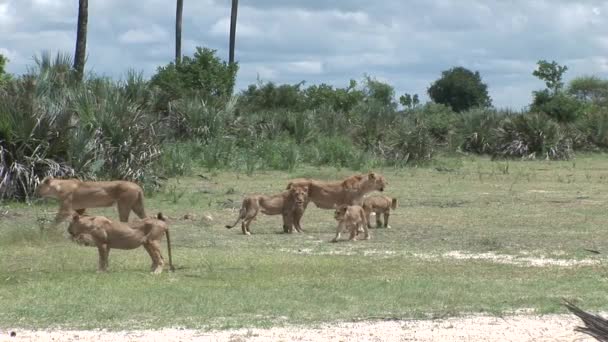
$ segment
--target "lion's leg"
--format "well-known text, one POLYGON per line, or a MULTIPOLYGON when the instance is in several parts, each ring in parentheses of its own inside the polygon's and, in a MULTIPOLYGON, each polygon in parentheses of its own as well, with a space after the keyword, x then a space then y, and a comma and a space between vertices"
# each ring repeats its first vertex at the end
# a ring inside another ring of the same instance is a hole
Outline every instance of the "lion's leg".
POLYGON ((380 228, 384 225, 382 223, 381 216, 382 212, 378 211, 377 210, 375 217, 376 215, 376 228, 380 228))
POLYGON ((117 202, 117 207, 119 215, 119 218, 121 222, 128 222, 129 217, 131 209, 131 207, 120 201, 117 202))
POLYGON ((286 233, 293 233, 293 215, 288 213, 283 212, 285 213, 282 214, 283 224, 283 232, 286 233))
POLYGON ((154 258, 153 260, 156 267, 151 271, 155 274, 159 274, 162 273, 163 268, 164 264, 164 260, 162 256, 161 251, 160 241, 156 240, 149 243, 149 247, 153 253, 154 254, 154 258))
POLYGON ((242 230, 244 235, 251 235, 251 232, 249 226, 251 222, 254 218, 248 218, 244 220, 243 219, 242 226, 242 230))
POLYGON ((298 212, 294 214, 294 222, 297 232, 302 233, 303 231, 303 230, 300 223, 301 219, 303 216, 303 212, 298 212))
POLYGON ((142 219, 146 218, 146 214, 144 209, 143 198, 143 193, 139 192, 138 197, 135 201, 131 208, 136 215, 141 219, 142 219))
POLYGON ((365 210, 366 220, 368 229, 369 228, 371 228, 370 218, 371 216, 371 210, 365 210))
POLYGON ((361 224, 361 226, 363 227, 364 235, 364 239, 369 241, 370 237, 369 231, 366 224, 361 224))
POLYGON ((149 255, 151 259, 152 264, 151 265, 150 271, 152 272, 156 269, 157 265, 155 252, 154 251, 150 243, 144 243, 143 246, 146 251, 149 255))
POLYGON ((106 272, 109 264, 108 257, 109 259, 109 251, 110 249, 107 244, 99 244, 98 247, 99 257, 98 272, 106 272))
POLYGON ((51 225, 52 229, 56 227, 67 218, 71 216, 73 212, 72 207, 72 199, 71 195, 63 199, 61 203, 58 211, 55 217, 55 219, 51 225))
POLYGON ((351 241, 355 240, 361 225, 359 224, 353 224, 350 228, 350 235, 349 240, 351 241))
POLYGON ((389 221, 390 211, 387 210, 384 214, 384 227, 387 228, 391 228, 389 224, 388 223, 389 221))
POLYGON ((337 242, 340 237, 342 231, 344 227, 344 223, 342 222, 340 222, 337 227, 336 232, 336 236, 330 241, 333 242, 337 242))

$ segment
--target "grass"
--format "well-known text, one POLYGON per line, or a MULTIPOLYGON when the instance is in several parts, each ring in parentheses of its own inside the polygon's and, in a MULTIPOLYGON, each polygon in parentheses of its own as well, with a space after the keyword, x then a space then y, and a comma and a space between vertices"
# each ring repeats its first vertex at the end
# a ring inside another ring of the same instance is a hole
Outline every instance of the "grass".
MULTIPOLYGON (((608 160, 604 154, 579 156, 576 161, 546 162, 495 162, 479 157, 444 158, 425 168, 385 169, 380 171, 388 178, 387 194, 399 198, 400 206, 391 217, 391 229, 372 229, 372 240, 331 244, 335 225, 331 212, 310 206, 303 219, 304 234, 283 235, 279 216, 260 216, 252 225, 253 236, 244 237, 237 228, 228 231, 223 225, 234 221, 243 193, 279 193, 291 178, 306 176, 332 180, 352 174, 350 170, 306 167, 289 172, 257 172, 251 177, 241 173, 218 173, 198 172, 204 176, 169 179, 164 192, 148 195, 145 206, 150 215, 160 210, 170 216, 177 272, 155 276, 148 274, 149 259, 143 250, 111 252, 109 274, 96 274, 96 249, 77 246, 67 240, 65 230, 41 231, 39 221, 53 218, 57 204, 51 201, 29 205, 3 202, 0 211, 0 267, 0 327, 53 327, 127 329, 179 326, 197 328, 223 328, 301 324, 375 318, 430 318, 474 313, 505 314, 521 308, 531 308, 540 313, 567 312, 560 304, 561 297, 581 301, 589 309, 608 309, 608 270, 605 257, 608 235, 605 225, 605 205, 608 199, 608 160), (452 251, 563 259, 602 259, 602 264, 571 267, 546 266, 538 267, 501 264, 486 260, 459 260, 447 258, 425 258, 452 251), (196 215, 196 220, 180 220, 187 213, 196 215), (600 250, 600 255, 591 254, 584 249, 600 250), (212 215, 212 221, 202 220, 203 215, 212 215)), ((114 208, 90 210, 116 218, 114 208)))

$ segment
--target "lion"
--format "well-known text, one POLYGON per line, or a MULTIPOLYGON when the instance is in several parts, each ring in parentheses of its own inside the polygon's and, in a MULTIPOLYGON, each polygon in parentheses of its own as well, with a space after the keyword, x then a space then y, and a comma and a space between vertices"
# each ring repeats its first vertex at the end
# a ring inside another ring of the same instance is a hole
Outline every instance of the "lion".
POLYGON ((389 184, 382 175, 372 172, 366 175, 353 175, 341 181, 333 182, 328 182, 311 179, 295 179, 290 181, 287 186, 287 190, 294 186, 307 186, 309 190, 308 193, 309 200, 313 202, 318 208, 325 209, 334 209, 336 205, 348 205, 359 204, 364 195, 373 191, 382 191, 389 184))
POLYGON ((382 221, 380 215, 383 214, 384 216, 384 228, 391 228, 388 223, 391 209, 397 209, 397 199, 386 196, 372 196, 364 198, 363 203, 363 207, 365 211, 368 225, 368 228, 371 228, 370 214, 374 211, 376 218, 376 227, 383 227, 382 221))
POLYGON ((348 229, 350 232, 350 236, 349 240, 355 240, 358 234, 360 229, 362 229, 364 233, 364 239, 370 239, 370 234, 369 234, 365 211, 360 205, 340 205, 335 208, 334 218, 339 222, 336 231, 336 236, 330 241, 337 242, 343 230, 348 229))
POLYGON ((80 216, 84 214, 85 209, 96 207, 109 207, 116 203, 121 222, 128 222, 131 210, 143 220, 146 216, 143 203, 144 199, 143 191, 141 187, 133 182, 125 181, 113 181, 87 182, 74 179, 54 179, 47 176, 36 189, 37 196, 59 199, 60 203, 59 209, 52 226, 56 226, 71 215, 75 210, 80 216))
POLYGON ((300 221, 306 208, 308 201, 308 192, 309 190, 307 186, 293 187, 278 194, 269 196, 267 195, 250 195, 244 198, 239 213, 238 217, 234 224, 224 226, 229 229, 237 225, 239 221, 243 220, 242 225, 242 232, 246 235, 251 235, 250 224, 255 218, 259 211, 267 215, 277 215, 281 214, 283 217, 283 228, 284 232, 292 233, 294 226, 297 232, 303 231, 300 225, 300 221))
POLYGON ((108 267, 108 256, 111 248, 127 250, 134 249, 143 246, 150 256, 152 261, 151 272, 155 274, 162 273, 164 262, 161 252, 161 240, 166 234, 170 270, 175 271, 172 260, 170 236, 168 227, 162 214, 158 213, 157 218, 148 218, 131 223, 115 222, 103 216, 81 216, 75 212, 68 227, 68 231, 73 241, 86 246, 94 246, 98 247, 99 257, 98 272, 106 272, 108 267))

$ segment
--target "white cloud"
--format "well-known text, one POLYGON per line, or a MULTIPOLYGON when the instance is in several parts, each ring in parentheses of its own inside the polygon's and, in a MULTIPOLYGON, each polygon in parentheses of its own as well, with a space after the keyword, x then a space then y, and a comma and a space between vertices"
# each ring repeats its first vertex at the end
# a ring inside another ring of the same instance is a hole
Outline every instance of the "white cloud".
MULTIPOLYGON (((544 86, 531 75, 538 59, 554 60, 569 67, 565 77, 569 79, 585 73, 607 78, 608 32, 608 2, 601 0, 572 1, 568 0, 463 0, 380 0, 376 1, 352 0, 242 0, 239 7, 236 54, 240 67, 236 86, 241 89, 261 78, 279 83, 294 83, 305 79, 308 84, 327 83, 341 87, 347 86, 349 78, 358 79, 365 73, 393 84, 398 92, 418 93, 425 100, 426 88, 445 70, 459 64, 480 72, 496 105, 519 107, 529 104, 531 91, 544 86)), ((158 0, 125 1, 119 0, 90 1, 89 7, 88 66, 96 72, 119 77, 129 68, 141 69, 149 76, 161 65, 173 60, 174 1, 158 0)), ((9 72, 24 73, 33 56, 45 50, 73 53, 78 2, 69 0, 0 0, 0 52, 10 56, 9 72)), ((217 49, 218 56, 227 60, 230 1, 198 0, 184 3, 183 53, 190 56, 197 45, 217 49)))
POLYGON ((163 41, 168 38, 168 33, 162 28, 154 25, 150 27, 142 28, 130 29, 119 36, 118 40, 122 43, 131 44, 136 44, 155 43, 163 41))
POLYGON ((307 75, 312 74, 319 74, 323 72, 323 64, 319 61, 299 61, 293 62, 286 63, 286 70, 290 72, 303 74, 307 75))

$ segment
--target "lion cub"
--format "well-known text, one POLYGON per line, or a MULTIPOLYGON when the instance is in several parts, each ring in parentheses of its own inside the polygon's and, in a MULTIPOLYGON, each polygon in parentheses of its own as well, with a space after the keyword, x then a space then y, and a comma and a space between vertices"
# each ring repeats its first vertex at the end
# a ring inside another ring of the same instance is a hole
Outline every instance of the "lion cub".
POLYGON ((285 232, 293 233, 293 226, 298 232, 302 232, 300 221, 306 208, 308 201, 308 186, 296 186, 275 195, 270 196, 264 195, 250 195, 244 198, 242 204, 238 217, 234 224, 224 226, 229 229, 237 225, 239 221, 243 220, 242 225, 242 232, 246 235, 251 235, 250 225, 257 215, 259 211, 267 215, 283 215, 283 228, 285 232))
POLYGON ((391 209, 397 209, 397 199, 386 196, 372 196, 364 198, 363 207, 365 211, 368 227, 371 228, 370 216, 373 211, 376 217, 376 227, 382 227, 382 221, 380 215, 383 214, 384 216, 384 228, 391 228, 388 224, 391 209))
POLYGON ((337 242, 340 237, 341 232, 347 228, 350 232, 350 236, 349 240, 354 240, 362 227, 364 234, 364 239, 368 240, 370 237, 367 225, 367 221, 364 209, 358 205, 341 205, 336 207, 334 218, 339 222, 336 231, 336 235, 332 241, 333 242, 337 242))
POLYGON ((133 222, 128 224, 120 222, 113 221, 103 216, 81 216, 78 214, 74 214, 68 228, 68 232, 71 236, 72 240, 80 244, 87 246, 91 246, 95 245, 98 249, 99 255, 99 260, 98 271, 103 272, 107 271, 108 263, 108 256, 111 248, 128 250, 137 248, 142 245, 148 253, 152 261, 151 271, 157 275, 163 271, 164 260, 161 254, 161 241, 164 235, 166 235, 170 270, 174 271, 172 261, 170 237, 168 227, 162 214, 158 213, 157 218, 146 218, 140 221, 133 222))

